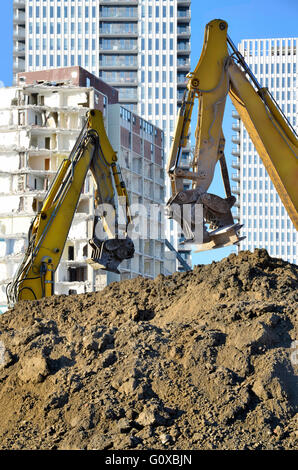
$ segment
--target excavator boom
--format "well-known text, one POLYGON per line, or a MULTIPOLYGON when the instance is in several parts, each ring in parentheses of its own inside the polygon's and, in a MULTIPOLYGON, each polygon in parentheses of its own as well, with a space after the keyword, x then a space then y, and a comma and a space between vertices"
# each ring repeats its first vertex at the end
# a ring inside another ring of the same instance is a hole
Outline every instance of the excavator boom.
POLYGON ((199 251, 240 243, 241 238, 239 232, 241 226, 235 223, 231 210, 237 199, 231 194, 228 172, 224 152, 225 141, 222 129, 222 124, 227 95, 229 95, 245 126, 294 225, 298 229, 298 195, 297 191, 298 169, 298 141, 294 130, 280 110, 267 89, 261 87, 227 34, 228 25, 224 20, 216 19, 206 25, 202 53, 194 72, 188 75, 187 89, 178 114, 172 146, 167 164, 167 171, 171 181, 172 194, 167 204, 169 217, 175 219, 181 226, 186 238, 185 242, 195 244, 199 251), (185 168, 179 164, 182 150, 187 144, 192 114, 196 98, 198 102, 198 113, 195 134, 195 149, 190 168, 185 168), (220 165, 226 197, 222 198, 207 192, 214 177, 215 166, 219 161, 220 165), (192 182, 192 188, 185 191, 183 183, 188 180, 192 182), (203 207, 202 211, 195 210, 198 205, 203 207), (197 226, 202 227, 202 233, 197 231, 197 226), (198 220, 197 214, 201 214, 202 220, 198 220), (232 49, 231 55, 228 48, 232 49))
POLYGON ((97 212, 94 222, 93 237, 89 242, 92 248, 92 253, 90 261, 93 267, 118 272, 118 266, 122 260, 132 258, 134 253, 133 243, 126 233, 120 237, 117 224, 117 210, 115 194, 116 189, 117 196, 125 198, 126 204, 126 228, 131 221, 128 197, 125 185, 121 178, 121 172, 117 165, 117 157, 106 135, 102 113, 98 110, 91 110, 83 128, 68 159, 63 160, 54 180, 43 202, 42 210, 36 215, 31 225, 28 236, 28 247, 23 260, 12 282, 8 285, 7 294, 9 306, 20 300, 33 300, 52 295, 54 291, 54 274, 59 264, 88 170, 91 170, 95 186, 95 205, 97 212), (98 239, 96 235, 96 225, 100 218, 104 231, 107 235, 107 240, 98 239), (112 208, 107 219, 105 211, 100 208, 108 206, 112 208))

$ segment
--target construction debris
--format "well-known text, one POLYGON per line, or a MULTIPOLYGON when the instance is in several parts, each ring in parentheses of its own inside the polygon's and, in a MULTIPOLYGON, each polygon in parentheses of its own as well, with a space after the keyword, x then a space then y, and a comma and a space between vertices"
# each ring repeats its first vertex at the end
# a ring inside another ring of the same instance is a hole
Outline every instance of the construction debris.
POLYGON ((297 369, 298 365, 297 324, 297 298, 298 266, 270 257, 264 249, 253 253, 243 252, 207 266, 197 266, 194 270, 152 280, 141 278, 110 284, 102 292, 65 296, 55 296, 38 301, 23 301, 0 317, 0 449, 275 449, 297 449, 297 369))

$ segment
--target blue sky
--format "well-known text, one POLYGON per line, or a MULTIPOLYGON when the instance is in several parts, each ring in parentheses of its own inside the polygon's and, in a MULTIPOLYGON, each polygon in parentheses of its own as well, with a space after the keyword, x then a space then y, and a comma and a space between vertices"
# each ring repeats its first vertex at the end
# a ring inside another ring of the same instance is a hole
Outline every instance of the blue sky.
MULTIPOLYGON (((298 0, 192 0, 192 18, 191 25, 192 29, 191 44, 191 68, 194 68, 200 56, 203 40, 205 25, 213 19, 220 18, 228 22, 228 34, 236 45, 243 39, 256 38, 283 37, 298 37, 298 0)), ((12 0, 1 0, 0 33, 0 81, 6 86, 12 85, 12 64, 13 60, 12 53, 12 0)), ((194 255, 193 264, 202 264, 220 259, 232 252, 233 248, 223 248, 194 255)), ((231 163, 231 138, 232 132, 231 105, 228 100, 223 127, 226 139, 225 153, 229 166, 231 163)), ((214 183, 209 190, 223 196, 222 186, 219 182, 220 176, 216 171, 214 183)), ((193 123, 196 123, 196 116, 193 116, 193 123)))

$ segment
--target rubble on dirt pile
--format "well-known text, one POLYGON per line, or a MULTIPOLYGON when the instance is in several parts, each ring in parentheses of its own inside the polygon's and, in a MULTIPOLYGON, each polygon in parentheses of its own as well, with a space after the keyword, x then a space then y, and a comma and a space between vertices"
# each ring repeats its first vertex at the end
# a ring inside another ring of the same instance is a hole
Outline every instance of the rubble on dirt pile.
POLYGON ((298 350, 297 343, 297 266, 270 257, 265 250, 257 250, 253 253, 242 252, 210 265, 196 267, 193 271, 150 280, 141 278, 111 284, 101 292, 67 296, 56 296, 38 301, 23 301, 0 317, 0 449, 292 449, 297 448, 297 376, 298 350))

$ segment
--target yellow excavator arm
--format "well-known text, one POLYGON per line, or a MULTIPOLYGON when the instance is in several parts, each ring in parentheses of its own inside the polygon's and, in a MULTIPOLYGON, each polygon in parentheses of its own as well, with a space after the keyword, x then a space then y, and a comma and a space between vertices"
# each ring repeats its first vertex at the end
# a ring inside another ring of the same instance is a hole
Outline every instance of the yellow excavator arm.
POLYGON ((178 114, 173 142, 167 164, 167 171, 171 181, 171 196, 167 204, 169 217, 179 221, 186 236, 185 242, 195 243, 200 251, 238 243, 241 239, 239 235, 240 225, 234 223, 231 209, 236 199, 232 197, 224 151, 225 140, 222 130, 222 123, 227 95, 229 95, 245 126, 294 225, 298 230, 298 194, 297 190, 298 172, 298 141, 295 132, 266 88, 261 88, 242 56, 236 48, 227 34, 228 25, 224 20, 216 19, 206 25, 203 48, 199 61, 193 73, 188 75, 187 89, 178 114), (189 168, 181 167, 179 163, 182 149, 187 145, 192 113, 196 99, 198 100, 198 115, 195 136, 196 141, 193 159, 189 168), (214 176, 215 166, 219 160, 226 194, 225 199, 207 192, 214 176), (203 220, 198 220, 193 215, 201 213, 193 209, 197 204, 204 208, 201 212, 203 220), (193 189, 183 190, 183 180, 191 180, 193 189), (196 232, 196 226, 202 226, 202 233, 196 232), (186 206, 191 207, 191 211, 185 211, 186 206), (228 46, 233 50, 231 55, 228 46), (205 226, 209 224, 209 232, 205 226))
POLYGON ((90 168, 95 185, 95 206, 97 210, 94 220, 93 238, 89 240, 92 250, 90 262, 94 268, 118 272, 118 265, 125 259, 133 258, 134 252, 134 246, 132 241, 127 235, 127 229, 131 220, 127 190, 121 176, 121 171, 117 164, 117 156, 112 147, 106 134, 102 113, 98 110, 91 110, 80 134, 68 159, 63 160, 54 180, 43 202, 42 208, 32 222, 28 236, 28 247, 23 260, 12 282, 8 285, 7 290, 8 304, 12 305, 19 300, 32 300, 53 295, 54 291, 54 274, 59 264, 87 173, 90 168), (119 233, 119 228, 117 222, 117 213, 116 196, 124 201, 126 216, 124 232, 119 233), (99 239, 96 235, 96 226, 100 218, 107 239, 99 239), (107 206, 112 210, 107 212, 107 206))

